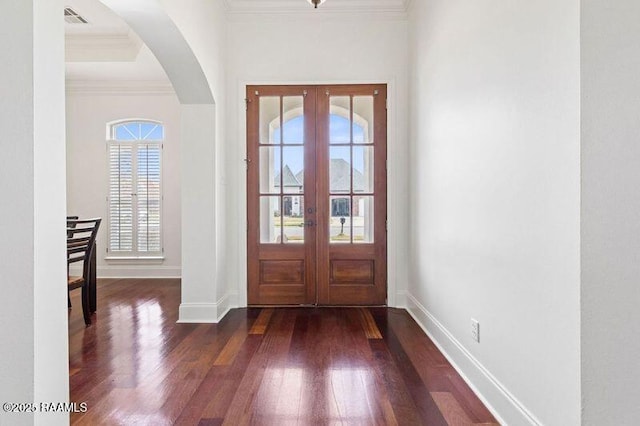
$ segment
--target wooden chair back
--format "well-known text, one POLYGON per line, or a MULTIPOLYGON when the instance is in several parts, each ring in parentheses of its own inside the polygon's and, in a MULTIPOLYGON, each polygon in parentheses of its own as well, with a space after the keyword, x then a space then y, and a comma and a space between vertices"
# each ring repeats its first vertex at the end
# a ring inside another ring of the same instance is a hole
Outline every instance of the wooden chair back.
POLYGON ((85 219, 71 219, 67 218, 67 258, 68 264, 83 261, 83 272, 82 277, 85 282, 89 276, 90 259, 99 227, 101 222, 101 218, 85 219))
MULTIPOLYGON (((67 223, 67 228, 69 228, 70 227, 75 228, 76 224, 74 223, 69 224, 69 220, 75 220, 79 219, 79 216, 68 216, 66 217, 67 223)), ((69 238, 73 236, 68 233, 67 232, 67 237, 69 238)))

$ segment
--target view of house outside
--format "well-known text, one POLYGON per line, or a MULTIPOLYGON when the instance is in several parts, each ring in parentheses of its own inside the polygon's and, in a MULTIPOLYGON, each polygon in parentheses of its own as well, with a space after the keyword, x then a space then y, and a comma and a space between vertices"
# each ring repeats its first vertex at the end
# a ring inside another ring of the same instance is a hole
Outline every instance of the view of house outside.
MULTIPOLYGON (((365 214, 372 211, 373 196, 364 195, 351 197, 349 193, 373 193, 373 147, 368 145, 356 145, 365 143, 365 129, 356 123, 353 124, 353 145, 351 142, 350 119, 331 113, 330 118, 330 163, 329 167, 331 208, 330 217, 330 238, 333 243, 347 242, 372 242, 373 234, 365 232, 365 214)), ((282 132, 282 145, 279 126, 274 129, 272 139, 273 146, 264 149, 268 151, 269 181, 267 191, 280 193, 281 184, 283 197, 277 196, 262 197, 261 210, 268 210, 272 229, 268 242, 280 242, 281 237, 288 243, 304 242, 304 159, 303 132, 304 120, 301 114, 284 122, 282 132), (293 143, 287 141, 298 141, 293 143)))

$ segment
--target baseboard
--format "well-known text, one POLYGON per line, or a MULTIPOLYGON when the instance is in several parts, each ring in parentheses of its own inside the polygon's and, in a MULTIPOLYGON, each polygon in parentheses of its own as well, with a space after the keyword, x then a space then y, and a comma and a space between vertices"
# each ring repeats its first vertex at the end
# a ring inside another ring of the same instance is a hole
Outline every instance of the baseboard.
MULTIPOLYGON (((182 269, 178 267, 157 265, 107 265, 105 266, 99 266, 97 270, 97 277, 100 278, 181 278, 182 269)), ((69 270, 71 275, 81 275, 81 269, 73 267, 69 270)))
POLYGON ((410 314, 430 338, 466 382, 502 425, 523 425, 540 426, 542 423, 512 394, 470 353, 464 347, 414 296, 407 292, 406 297, 407 309, 410 314))
POLYGON ((179 309, 179 316, 178 323, 217 323, 228 313, 231 308, 231 299, 228 294, 227 294, 214 303, 181 303, 179 309))

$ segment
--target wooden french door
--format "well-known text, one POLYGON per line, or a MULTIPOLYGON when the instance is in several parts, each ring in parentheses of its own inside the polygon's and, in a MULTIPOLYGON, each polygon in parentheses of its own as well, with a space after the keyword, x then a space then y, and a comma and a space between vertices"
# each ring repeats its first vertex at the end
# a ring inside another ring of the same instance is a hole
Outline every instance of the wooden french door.
POLYGON ((386 85, 332 85, 328 86, 247 86, 247 108, 248 304, 253 305, 374 305, 386 303, 386 201, 386 85))

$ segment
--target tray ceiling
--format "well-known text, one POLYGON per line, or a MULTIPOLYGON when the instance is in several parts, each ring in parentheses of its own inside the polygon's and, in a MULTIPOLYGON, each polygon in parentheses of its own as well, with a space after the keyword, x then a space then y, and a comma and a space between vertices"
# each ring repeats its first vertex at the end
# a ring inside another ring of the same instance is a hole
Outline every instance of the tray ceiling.
MULTIPOLYGON (((154 56, 124 21, 98 0, 65 0, 65 7, 70 7, 88 23, 65 23, 66 45, 66 60, 67 80, 83 81, 88 80, 142 80, 168 82, 166 74, 154 56)), ((380 17, 396 19, 406 19, 406 14, 412 0, 327 0, 316 9, 306 0, 208 0, 224 2, 228 15, 243 19, 259 19, 263 16, 292 15, 301 19, 312 19, 321 17, 342 19, 366 19, 370 17, 380 17)))

